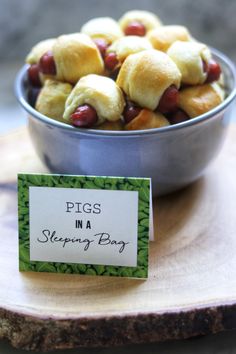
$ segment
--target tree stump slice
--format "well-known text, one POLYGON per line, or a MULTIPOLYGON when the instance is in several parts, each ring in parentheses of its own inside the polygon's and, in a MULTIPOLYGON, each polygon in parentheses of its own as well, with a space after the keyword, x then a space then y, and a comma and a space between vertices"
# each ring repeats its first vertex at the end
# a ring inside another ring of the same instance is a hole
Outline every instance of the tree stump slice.
POLYGON ((16 181, 16 172, 47 172, 37 157, 32 146, 26 128, 14 133, 0 138, 1 163, 0 186, 0 290, 0 338, 8 339, 14 347, 35 350, 48 350, 79 347, 121 345, 125 344, 150 342, 186 338, 236 328, 236 182, 236 128, 231 126, 224 146, 219 156, 211 165, 203 177, 195 183, 181 191, 154 201, 155 242, 150 243, 149 277, 147 281, 130 279, 42 273, 19 273, 18 268, 17 190, 16 181))

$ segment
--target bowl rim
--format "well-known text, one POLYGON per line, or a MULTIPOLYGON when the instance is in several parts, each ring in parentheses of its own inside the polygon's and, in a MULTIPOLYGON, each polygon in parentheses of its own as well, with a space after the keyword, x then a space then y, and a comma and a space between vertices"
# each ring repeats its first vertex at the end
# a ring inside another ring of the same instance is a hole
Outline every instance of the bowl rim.
POLYGON ((137 136, 146 136, 160 134, 178 130, 192 126, 208 120, 222 111, 236 98, 236 69, 235 65, 231 59, 215 48, 210 48, 213 55, 220 59, 227 67, 230 70, 234 85, 232 90, 230 93, 222 103, 211 110, 199 116, 183 122, 159 128, 148 129, 144 130, 122 131, 103 130, 83 128, 78 128, 62 122, 55 120, 44 115, 37 111, 28 103, 23 94, 25 77, 29 65, 25 64, 17 73, 14 85, 14 89, 15 95, 19 103, 31 116, 48 125, 66 130, 79 135, 85 135, 107 137, 117 137, 121 138, 137 136))

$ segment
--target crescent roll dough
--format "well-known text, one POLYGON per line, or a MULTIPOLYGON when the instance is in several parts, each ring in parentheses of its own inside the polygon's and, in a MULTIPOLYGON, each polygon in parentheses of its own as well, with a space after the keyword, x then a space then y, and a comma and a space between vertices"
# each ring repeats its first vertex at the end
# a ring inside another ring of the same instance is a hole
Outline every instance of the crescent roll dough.
POLYGON ((220 86, 216 83, 211 84, 207 84, 196 86, 189 87, 184 89, 180 91, 179 96, 179 107, 188 114, 190 118, 196 117, 211 110, 222 102, 224 98, 224 94, 220 86))
POLYGON ((96 110, 98 117, 98 124, 102 124, 105 120, 112 121, 120 120, 125 104, 124 98, 122 92, 113 80, 107 77, 92 74, 82 77, 74 88, 66 101, 65 110, 63 117, 65 120, 69 121, 71 114, 76 110, 78 106, 85 104, 89 104, 96 110))
POLYGON ((175 25, 171 25, 169 26, 162 26, 154 29, 148 32, 147 37, 152 45, 154 49, 160 50, 166 52, 168 48, 169 48, 171 44, 178 40, 183 41, 187 41, 191 40, 191 37, 189 32, 186 27, 182 26, 175 25))
POLYGON ((164 92, 170 85, 175 85, 178 89, 180 85, 181 75, 175 63, 163 52, 155 50, 147 50, 128 56, 121 67, 117 80, 118 86, 122 88, 131 101, 133 101, 143 107, 148 108, 151 110, 155 110, 164 92))
POLYGON ((34 46, 29 53, 26 58, 26 63, 31 64, 35 64, 39 62, 39 60, 43 54, 44 54, 48 51, 51 50, 56 40, 57 39, 51 38, 49 39, 48 39, 41 41, 34 46))
POLYGON ((98 17, 100 18, 96 18, 92 19, 86 23, 82 26, 81 31, 83 33, 90 36, 92 38, 102 38, 108 42, 106 43, 111 43, 117 39, 123 36, 123 33, 120 28, 117 22, 113 19, 109 17, 98 17))
POLYGON ((202 84, 206 81, 207 74, 204 70, 203 62, 208 63, 211 58, 211 54, 209 48, 204 44, 192 41, 192 42, 175 41, 170 47, 167 52, 171 59, 175 62, 179 69, 182 75, 182 82, 186 84, 193 85, 197 85, 202 84))
POLYGON ((152 45, 150 43, 146 38, 138 36, 125 36, 115 41, 107 50, 107 53, 112 52, 116 53, 116 55, 119 61, 122 62, 131 54, 137 53, 144 50, 152 49, 152 45))
POLYGON ((72 89, 72 87, 70 84, 48 79, 45 83, 41 90, 36 102, 36 107, 35 105, 36 110, 48 117, 58 120, 62 120, 65 107, 65 103, 72 89))
POLYGON ((158 112, 158 113, 151 111, 147 109, 142 109, 138 116, 137 116, 131 121, 127 124, 125 126, 125 130, 139 130, 148 129, 159 128, 165 126, 170 125, 168 121, 162 114, 158 112))
POLYGON ((104 70, 104 64, 99 51, 97 47, 90 37, 84 34, 78 33, 72 33, 74 34, 63 35, 58 37, 52 48, 52 51, 56 66, 56 75, 52 77, 60 81, 65 81, 74 84, 78 81, 81 77, 91 73, 98 74, 102 74, 104 70))
POLYGON ((161 26, 161 22, 160 20, 154 13, 146 11, 138 10, 133 10, 125 13, 118 21, 121 28, 124 31, 127 26, 132 22, 139 22, 144 25, 147 31, 148 31, 154 28, 161 26))

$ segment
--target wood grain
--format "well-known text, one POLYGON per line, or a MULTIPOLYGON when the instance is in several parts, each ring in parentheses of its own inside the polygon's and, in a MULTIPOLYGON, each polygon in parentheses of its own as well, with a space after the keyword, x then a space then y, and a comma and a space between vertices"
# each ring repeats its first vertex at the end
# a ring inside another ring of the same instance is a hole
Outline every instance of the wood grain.
POLYGON ((155 241, 150 244, 150 258, 149 277, 147 281, 101 277, 36 273, 19 273, 18 268, 17 194, 16 189, 16 172, 42 172, 46 171, 36 156, 26 130, 22 130, 8 136, 0 138, 0 164, 1 168, 0 181, 0 311, 0 338, 7 338, 14 347, 37 350, 46 350, 84 346, 104 346, 157 341, 171 339, 183 338, 236 328, 236 220, 235 216, 236 204, 236 128, 231 128, 224 146, 219 156, 200 180, 182 191, 154 201, 155 241))

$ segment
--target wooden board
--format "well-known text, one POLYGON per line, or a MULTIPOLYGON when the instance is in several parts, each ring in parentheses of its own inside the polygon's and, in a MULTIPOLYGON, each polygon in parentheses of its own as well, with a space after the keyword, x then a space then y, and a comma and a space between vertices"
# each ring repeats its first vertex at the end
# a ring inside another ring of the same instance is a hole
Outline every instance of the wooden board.
POLYGON ((45 171, 35 154, 25 129, 0 139, 1 165, 0 188, 0 338, 6 338, 16 347, 36 350, 49 350, 59 348, 71 348, 81 346, 104 346, 157 341, 183 338, 236 328, 236 134, 236 129, 232 126, 221 154, 208 170, 204 177, 191 186, 177 193, 154 201, 155 241, 150 246, 150 275, 147 281, 101 277, 39 273, 18 273, 17 195, 16 188, 16 172, 41 172, 45 171))

